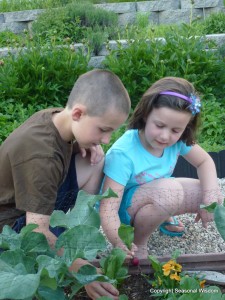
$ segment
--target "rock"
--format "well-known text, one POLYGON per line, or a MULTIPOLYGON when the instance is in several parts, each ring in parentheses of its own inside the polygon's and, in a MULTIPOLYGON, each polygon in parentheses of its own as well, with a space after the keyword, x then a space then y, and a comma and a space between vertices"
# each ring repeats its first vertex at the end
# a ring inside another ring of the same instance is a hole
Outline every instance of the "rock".
POLYGON ((208 283, 213 284, 224 285, 225 287, 225 275, 219 272, 211 271, 186 271, 185 273, 192 275, 196 275, 200 278, 202 278, 203 277, 208 283))

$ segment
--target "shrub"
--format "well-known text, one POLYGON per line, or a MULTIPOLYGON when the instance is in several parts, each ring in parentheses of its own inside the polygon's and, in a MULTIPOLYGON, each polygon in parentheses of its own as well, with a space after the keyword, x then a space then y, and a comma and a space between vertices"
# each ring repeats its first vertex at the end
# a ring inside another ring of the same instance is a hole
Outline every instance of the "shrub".
POLYGON ((42 47, 30 48, 24 51, 22 51, 17 55, 11 55, 5 58, 2 65, 0 67, 0 96, 2 100, 13 99, 26 105, 30 104, 35 105, 41 104, 54 105, 60 105, 64 106, 70 91, 79 75, 85 73, 88 69, 88 56, 84 56, 81 52, 76 53, 72 51, 67 47, 59 47, 57 48, 48 46, 42 47))
POLYGON ((9 99, 4 101, 0 101, 0 129, 1 127, 0 134, 0 144, 6 139, 8 135, 22 123, 38 110, 46 108, 46 105, 30 105, 30 104, 25 107, 22 103, 18 103, 14 100, 13 99, 9 99))
POLYGON ((208 44, 209 50, 205 50, 206 43, 203 39, 185 34, 188 30, 188 26, 184 25, 180 30, 169 32, 165 35, 165 40, 154 39, 146 42, 146 39, 136 39, 133 41, 128 41, 128 47, 125 49, 118 44, 119 49, 111 51, 109 56, 105 59, 105 66, 110 69, 118 75, 124 83, 127 88, 132 100, 132 107, 135 107, 141 96, 152 83, 161 78, 167 76, 183 77, 193 83, 198 91, 204 94, 210 91, 219 99, 223 97, 225 91, 224 81, 225 83, 225 76, 224 71, 225 63, 215 51, 210 51, 211 43, 208 44))
POLYGON ((213 13, 208 17, 206 19, 203 24, 203 33, 208 34, 215 34, 224 33, 225 31, 225 14, 222 12, 218 12, 220 13, 213 13))
POLYGON ((33 1, 27 0, 1 0, 0 3, 0 12, 18 11, 22 10, 41 9, 51 8, 58 7, 65 5, 75 0, 31 0, 33 1))
POLYGON ((49 10, 40 15, 35 22, 33 22, 32 28, 35 41, 41 41, 41 43, 45 43, 46 41, 53 41, 60 42, 64 39, 69 37, 73 42, 82 42, 85 38, 93 48, 98 49, 100 44, 107 40, 108 36, 112 36, 112 31, 117 25, 118 16, 112 12, 108 12, 102 9, 94 7, 90 2, 74 2, 65 7, 54 10, 49 10), (98 35, 97 40, 96 39, 96 34, 98 35), (102 38, 99 40, 99 35, 102 38))
POLYGON ((212 94, 208 93, 207 96, 203 98, 202 120, 201 129, 201 133, 199 137, 199 142, 206 151, 219 151, 225 148, 225 142, 223 133, 225 130, 225 107, 223 103, 225 103, 225 97, 220 103, 212 94))

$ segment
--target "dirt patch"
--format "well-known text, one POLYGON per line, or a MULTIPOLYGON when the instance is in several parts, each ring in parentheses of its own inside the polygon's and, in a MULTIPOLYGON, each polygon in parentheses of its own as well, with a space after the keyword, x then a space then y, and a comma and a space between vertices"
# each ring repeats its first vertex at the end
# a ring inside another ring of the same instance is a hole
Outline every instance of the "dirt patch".
MULTIPOLYGON (((132 275, 128 278, 125 281, 120 289, 120 293, 122 294, 126 294, 127 295, 129 300, 155 300, 156 298, 152 296, 151 295, 150 290, 151 286, 141 274, 137 274, 139 275, 132 275)), ((80 292, 80 293, 75 296, 74 300, 90 300, 90 299, 87 295, 84 289, 80 292)), ((225 294, 225 286, 217 286, 222 290, 222 294, 225 294)), ((210 284, 213 285, 215 284, 210 284)))

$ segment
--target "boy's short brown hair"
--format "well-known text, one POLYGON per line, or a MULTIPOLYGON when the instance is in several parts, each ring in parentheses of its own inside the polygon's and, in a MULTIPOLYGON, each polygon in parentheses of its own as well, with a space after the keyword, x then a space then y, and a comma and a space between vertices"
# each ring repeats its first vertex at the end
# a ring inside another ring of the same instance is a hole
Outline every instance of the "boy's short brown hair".
POLYGON ((125 114, 129 114, 130 108, 130 98, 127 91, 119 77, 113 73, 107 70, 94 69, 80 76, 76 82, 71 92, 66 106, 70 109, 77 103, 83 104, 87 107, 87 111, 88 115, 93 116, 99 116, 105 113, 109 109, 115 109, 120 112, 125 114))

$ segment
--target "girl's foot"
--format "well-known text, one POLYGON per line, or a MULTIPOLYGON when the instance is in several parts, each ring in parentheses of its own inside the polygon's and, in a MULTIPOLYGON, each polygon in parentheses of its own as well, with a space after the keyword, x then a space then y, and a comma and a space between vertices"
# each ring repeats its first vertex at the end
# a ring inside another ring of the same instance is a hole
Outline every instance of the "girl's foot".
POLYGON ((135 258, 136 256, 139 260, 142 259, 147 259, 148 255, 149 255, 148 252, 147 245, 136 245, 138 248, 136 252, 135 253, 135 258))
POLYGON ((167 235, 172 236, 182 236, 184 233, 185 228, 184 227, 183 223, 180 221, 174 216, 172 217, 171 217, 163 223, 161 224, 159 228, 161 232, 167 235))

